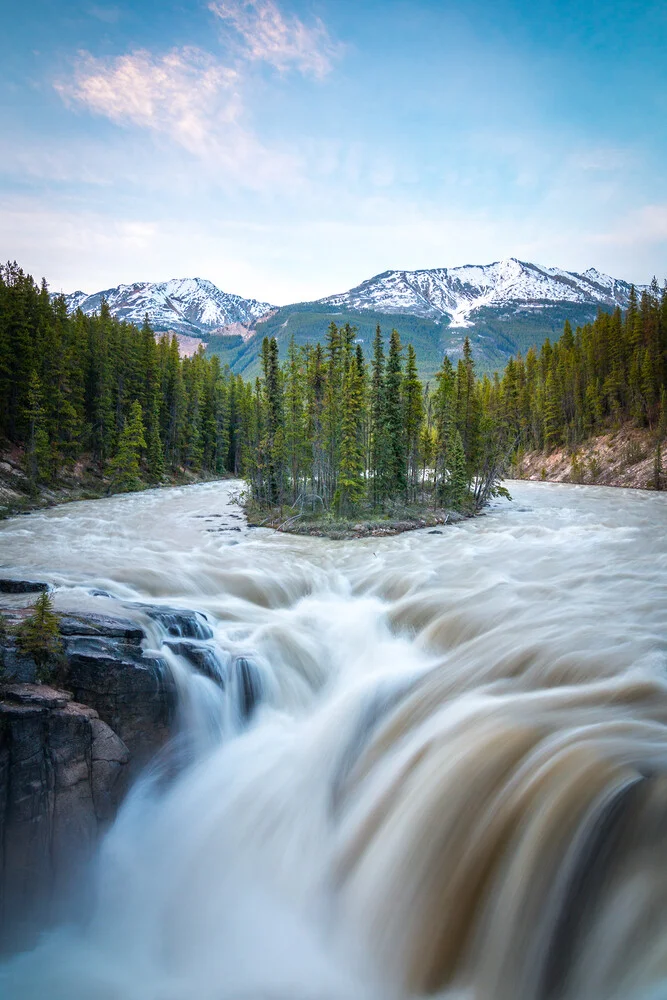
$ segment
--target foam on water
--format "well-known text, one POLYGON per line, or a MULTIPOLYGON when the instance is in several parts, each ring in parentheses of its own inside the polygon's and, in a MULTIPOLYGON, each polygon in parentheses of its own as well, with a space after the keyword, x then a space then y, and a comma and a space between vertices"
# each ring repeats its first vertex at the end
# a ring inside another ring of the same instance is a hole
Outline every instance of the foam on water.
POLYGON ((167 778, 156 765, 134 788, 99 853, 76 920, 47 932, 36 949, 0 967, 0 992, 11 1000, 175 1000, 403 998, 435 994, 472 1000, 581 1000, 667 994, 667 743, 667 497, 632 491, 514 483, 514 501, 445 531, 342 543, 247 530, 233 501, 234 484, 211 484, 76 504, 8 521, 0 526, 1 561, 9 571, 56 583, 56 605, 131 615, 147 627, 152 646, 166 637, 140 603, 197 609, 206 614, 215 637, 204 638, 229 680, 224 691, 173 651, 168 656, 181 693, 186 763, 167 778), (241 712, 251 682, 257 706, 241 712))

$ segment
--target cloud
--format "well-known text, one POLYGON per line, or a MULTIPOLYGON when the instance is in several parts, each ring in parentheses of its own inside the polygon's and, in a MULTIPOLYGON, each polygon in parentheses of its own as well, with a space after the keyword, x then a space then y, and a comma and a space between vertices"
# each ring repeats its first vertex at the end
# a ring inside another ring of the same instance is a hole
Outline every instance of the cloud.
POLYGON ((223 65, 210 54, 197 47, 188 46, 173 49, 165 55, 155 55, 144 49, 113 58, 97 58, 86 52, 80 52, 73 79, 54 85, 66 103, 79 105, 122 126, 134 125, 163 135, 225 176, 250 187, 262 187, 269 183, 292 182, 297 168, 294 156, 278 151, 268 151, 242 121, 244 111, 238 70, 223 65))
POLYGON ((56 89, 65 100, 82 104, 92 112, 103 115, 118 124, 130 123, 165 133, 191 152, 201 154, 209 139, 212 122, 229 125, 237 121, 240 111, 240 100, 236 87, 238 75, 235 70, 220 65, 207 53, 195 47, 183 47, 158 58, 144 49, 112 59, 97 59, 88 53, 81 52, 73 82, 56 84, 56 89))
POLYGON ((265 62, 282 72, 293 68, 304 74, 321 79, 332 70, 334 62, 342 53, 343 46, 331 38, 323 22, 319 18, 309 27, 297 17, 283 15, 274 0, 214 0, 209 5, 209 9, 222 20, 230 25, 241 37, 245 45, 244 54, 252 60, 265 62))

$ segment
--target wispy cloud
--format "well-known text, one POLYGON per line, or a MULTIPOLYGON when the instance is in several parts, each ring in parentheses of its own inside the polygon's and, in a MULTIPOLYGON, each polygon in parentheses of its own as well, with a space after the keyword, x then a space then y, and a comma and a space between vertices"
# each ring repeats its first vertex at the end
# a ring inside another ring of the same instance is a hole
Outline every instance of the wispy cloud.
POLYGON ((197 47, 174 48, 165 55, 155 55, 143 49, 114 58, 102 59, 81 51, 72 80, 56 83, 56 89, 66 103, 81 106, 122 126, 134 125, 161 134, 224 175, 251 187, 293 179, 296 167, 294 157, 279 151, 267 151, 252 130, 243 123, 243 104, 238 70, 221 64, 210 54, 197 47))
POLYGON ((343 46, 332 38, 323 22, 316 18, 309 27, 295 15, 290 16, 283 14, 274 0, 214 0, 209 5, 210 10, 239 34, 244 44, 244 54, 250 59, 265 62, 282 72, 293 68, 304 74, 321 79, 330 72, 336 59, 342 54, 343 46))
POLYGON ((118 124, 130 123, 165 133, 191 152, 201 154, 209 141, 212 123, 227 125, 237 122, 240 111, 240 98, 236 87, 238 75, 235 70, 221 65, 207 53, 194 46, 174 50, 163 56, 154 56, 146 50, 140 50, 112 59, 98 59, 85 52, 81 52, 73 81, 55 84, 64 100, 78 103, 118 124))

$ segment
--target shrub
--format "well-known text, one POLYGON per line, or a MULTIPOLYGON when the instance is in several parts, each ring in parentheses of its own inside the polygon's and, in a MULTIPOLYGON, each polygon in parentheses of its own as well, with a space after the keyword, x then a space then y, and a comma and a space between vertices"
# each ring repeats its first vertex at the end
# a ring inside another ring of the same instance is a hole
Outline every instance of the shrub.
POLYGON ((588 470, 591 481, 597 480, 600 475, 602 470, 600 460, 594 455, 589 459, 588 466, 588 470))
POLYGON ((58 616, 53 612, 53 605, 49 594, 45 592, 40 595, 33 607, 33 614, 26 618, 16 630, 17 641, 20 651, 34 660, 37 668, 36 678, 39 683, 50 682, 62 660, 63 644, 60 636, 58 616))
POLYGON ((579 457, 579 454, 576 452, 572 454, 571 460, 570 479, 571 483, 582 484, 584 481, 584 466, 579 457))
POLYGON ((623 449, 622 456, 622 461, 625 466, 632 466, 637 464, 641 461, 646 458, 646 452, 639 441, 635 440, 630 440, 623 449))

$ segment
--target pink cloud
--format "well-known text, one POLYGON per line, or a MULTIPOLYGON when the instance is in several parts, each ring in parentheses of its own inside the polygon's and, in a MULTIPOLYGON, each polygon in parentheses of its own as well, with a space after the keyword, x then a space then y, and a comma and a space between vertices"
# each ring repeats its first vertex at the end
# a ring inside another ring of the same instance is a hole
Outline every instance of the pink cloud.
POLYGON ((244 40, 246 56, 253 60, 266 62, 282 72, 294 68, 303 73, 321 79, 332 70, 334 61, 341 55, 343 46, 332 39, 322 21, 317 18, 310 27, 295 16, 285 16, 273 0, 214 0, 209 5, 210 10, 234 29, 244 40))

